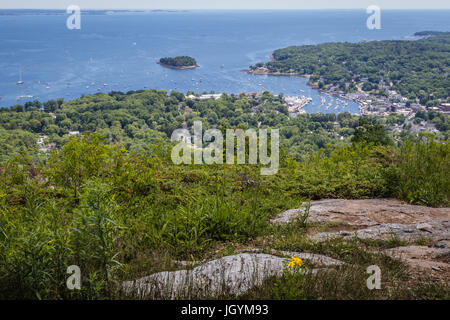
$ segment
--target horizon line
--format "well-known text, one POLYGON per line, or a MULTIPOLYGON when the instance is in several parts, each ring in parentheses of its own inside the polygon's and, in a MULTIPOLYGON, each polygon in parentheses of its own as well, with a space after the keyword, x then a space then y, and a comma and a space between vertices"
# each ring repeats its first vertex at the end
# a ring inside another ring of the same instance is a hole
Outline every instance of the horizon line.
MULTIPOLYGON (((85 7, 84 10, 99 10, 122 11, 140 10, 145 11, 155 10, 178 11, 194 11, 198 10, 213 11, 225 10, 230 11, 269 11, 300 10, 365 10, 365 7, 347 8, 101 8, 85 7)), ((435 8, 394 8, 382 9, 383 11, 394 10, 450 10, 450 7, 437 7, 435 8)), ((66 8, 4 8, 0 7, 0 10, 61 10, 65 12, 66 8)))

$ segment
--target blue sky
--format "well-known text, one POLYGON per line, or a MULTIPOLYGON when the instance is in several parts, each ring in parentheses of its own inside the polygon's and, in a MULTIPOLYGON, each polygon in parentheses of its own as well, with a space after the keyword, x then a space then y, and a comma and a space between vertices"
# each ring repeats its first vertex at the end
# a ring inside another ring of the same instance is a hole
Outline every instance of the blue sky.
POLYGON ((72 4, 80 6, 83 9, 333 9, 337 8, 341 9, 366 8, 370 5, 377 5, 382 9, 450 9, 450 0, 339 0, 232 0, 12 0, 0 0, 0 8, 26 8, 49 9, 64 9, 72 4))

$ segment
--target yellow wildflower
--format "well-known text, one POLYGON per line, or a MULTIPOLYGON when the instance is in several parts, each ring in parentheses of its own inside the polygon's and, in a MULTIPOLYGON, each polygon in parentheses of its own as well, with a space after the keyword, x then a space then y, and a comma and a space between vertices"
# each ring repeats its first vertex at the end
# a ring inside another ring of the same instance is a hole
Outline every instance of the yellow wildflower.
POLYGON ((302 259, 298 257, 292 256, 290 262, 286 265, 289 267, 293 267, 297 266, 300 267, 304 264, 303 263, 302 259))

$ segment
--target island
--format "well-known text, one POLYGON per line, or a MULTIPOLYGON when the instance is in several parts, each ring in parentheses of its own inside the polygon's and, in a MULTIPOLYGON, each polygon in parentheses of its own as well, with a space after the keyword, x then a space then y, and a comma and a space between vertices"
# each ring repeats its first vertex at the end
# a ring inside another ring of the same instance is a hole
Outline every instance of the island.
POLYGON ((197 68, 198 66, 196 61, 194 58, 187 56, 178 56, 176 57, 169 57, 161 58, 157 63, 164 67, 181 70, 197 68))

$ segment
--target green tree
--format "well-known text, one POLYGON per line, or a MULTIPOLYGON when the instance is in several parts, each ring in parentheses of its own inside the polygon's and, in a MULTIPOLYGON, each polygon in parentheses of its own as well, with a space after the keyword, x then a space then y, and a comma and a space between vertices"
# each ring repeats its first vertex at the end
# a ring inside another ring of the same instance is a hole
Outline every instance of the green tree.
POLYGON ((88 179, 99 176, 104 172, 109 161, 109 156, 112 150, 112 148, 104 144, 104 140, 100 135, 87 133, 79 137, 73 138, 59 151, 53 152, 50 157, 47 173, 50 181, 58 185, 72 189, 74 197, 77 198, 80 189, 88 179))
POLYGON ((367 119, 361 119, 359 126, 355 130, 351 140, 354 143, 358 143, 363 142, 368 143, 372 143, 376 145, 392 145, 393 143, 392 139, 388 135, 385 128, 379 124, 371 124, 367 119))

